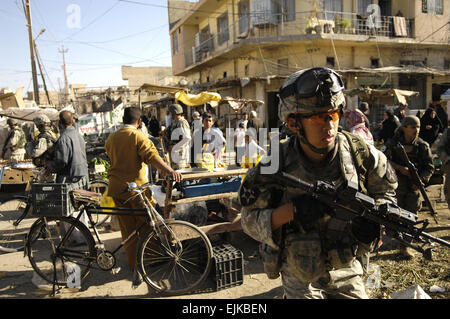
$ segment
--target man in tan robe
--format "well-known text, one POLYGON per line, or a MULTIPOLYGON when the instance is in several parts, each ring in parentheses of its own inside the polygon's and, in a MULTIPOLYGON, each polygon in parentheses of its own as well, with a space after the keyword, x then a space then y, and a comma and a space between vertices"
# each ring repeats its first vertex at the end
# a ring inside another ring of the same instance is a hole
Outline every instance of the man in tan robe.
MULTIPOLYGON (((146 166, 150 164, 164 173, 171 175, 175 181, 181 181, 182 177, 181 174, 176 172, 161 159, 156 148, 149 138, 138 129, 142 124, 140 108, 130 107, 124 110, 123 122, 124 127, 110 135, 105 144, 106 152, 111 161, 111 165, 108 171, 109 184, 108 189, 108 195, 112 197, 117 207, 128 208, 141 208, 145 207, 139 198, 135 198, 125 203, 125 202, 132 194, 128 192, 123 192, 127 187, 128 183, 133 182, 140 185, 147 183, 148 179, 146 172, 146 166)), ((128 263, 133 271, 133 285, 136 286, 142 281, 136 269, 136 261, 138 237, 137 236, 124 246, 128 263)), ((119 216, 119 222, 123 241, 140 225, 145 221, 145 217, 125 216, 119 216)))

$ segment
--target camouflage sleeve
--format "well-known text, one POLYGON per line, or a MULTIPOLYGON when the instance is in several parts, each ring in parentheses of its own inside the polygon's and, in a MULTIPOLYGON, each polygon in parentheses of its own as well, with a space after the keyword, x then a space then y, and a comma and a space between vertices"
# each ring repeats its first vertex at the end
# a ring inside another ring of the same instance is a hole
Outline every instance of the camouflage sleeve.
POLYGON ((241 224, 244 232, 254 239, 262 243, 265 243, 277 250, 278 246, 274 239, 272 229, 272 213, 276 205, 272 205, 273 190, 271 186, 258 180, 260 177, 258 171, 258 165, 256 167, 249 169, 245 178, 239 190, 239 200, 242 206, 241 213, 241 224))
POLYGON ((32 150, 30 154, 30 155, 32 158, 36 158, 44 154, 47 149, 47 140, 44 138, 40 138, 32 150))
POLYGON ((257 209, 247 210, 244 206, 241 211, 241 222, 243 230, 245 233, 254 239, 259 242, 268 244, 270 246, 275 249, 279 248, 275 242, 273 238, 272 230, 271 226, 272 222, 272 215, 273 209, 257 209))
POLYGON ((11 133, 10 132, 11 136, 8 142, 5 146, 5 148, 12 148, 17 144, 19 139, 18 140, 19 135, 16 130, 13 130, 11 133))
POLYGON ((434 167, 432 155, 429 145, 424 143, 419 145, 421 157, 421 164, 419 168, 418 166, 418 173, 423 182, 426 183, 429 181, 434 172, 434 167))
POLYGON ((367 188, 369 195, 375 199, 377 204, 382 204, 388 202, 392 203, 396 203, 395 191, 398 186, 397 177, 395 171, 390 164, 385 154, 378 150, 374 147, 370 145, 369 147, 372 158, 373 156, 373 161, 374 165, 369 171, 368 179, 367 184, 367 188))

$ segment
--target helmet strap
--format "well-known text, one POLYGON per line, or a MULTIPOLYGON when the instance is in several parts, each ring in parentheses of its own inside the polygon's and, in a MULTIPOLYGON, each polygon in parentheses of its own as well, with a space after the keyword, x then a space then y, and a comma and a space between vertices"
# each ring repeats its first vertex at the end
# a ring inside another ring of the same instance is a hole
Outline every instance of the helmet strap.
POLYGON ((314 152, 318 154, 323 155, 327 154, 332 148, 333 150, 334 145, 330 147, 321 148, 317 148, 310 143, 309 142, 302 132, 300 132, 299 135, 300 137, 300 141, 305 144, 314 152))

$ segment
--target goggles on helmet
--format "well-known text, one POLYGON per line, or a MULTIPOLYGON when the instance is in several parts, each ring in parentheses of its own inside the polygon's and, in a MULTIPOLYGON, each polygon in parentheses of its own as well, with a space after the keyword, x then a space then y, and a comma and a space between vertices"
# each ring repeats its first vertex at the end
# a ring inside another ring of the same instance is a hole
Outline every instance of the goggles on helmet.
POLYGON ((343 94, 344 84, 341 77, 333 70, 327 68, 319 67, 297 72, 288 77, 280 90, 279 97, 288 109, 300 114, 315 112, 323 112, 330 108, 335 109, 345 104, 345 99, 343 94))

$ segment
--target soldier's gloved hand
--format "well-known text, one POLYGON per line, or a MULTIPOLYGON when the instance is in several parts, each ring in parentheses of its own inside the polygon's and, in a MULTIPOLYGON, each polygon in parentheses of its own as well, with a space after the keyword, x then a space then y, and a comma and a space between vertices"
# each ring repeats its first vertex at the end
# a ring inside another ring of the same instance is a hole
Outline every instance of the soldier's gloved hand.
POLYGON ((324 216, 324 212, 331 209, 319 201, 307 195, 301 195, 294 198, 292 202, 294 206, 294 222, 298 223, 305 231, 309 231, 313 229, 315 224, 318 220, 324 216))
POLYGON ((351 224, 351 230, 356 239, 366 244, 370 244, 372 242, 376 239, 380 237, 381 227, 380 225, 367 219, 359 216, 352 219, 351 224))

